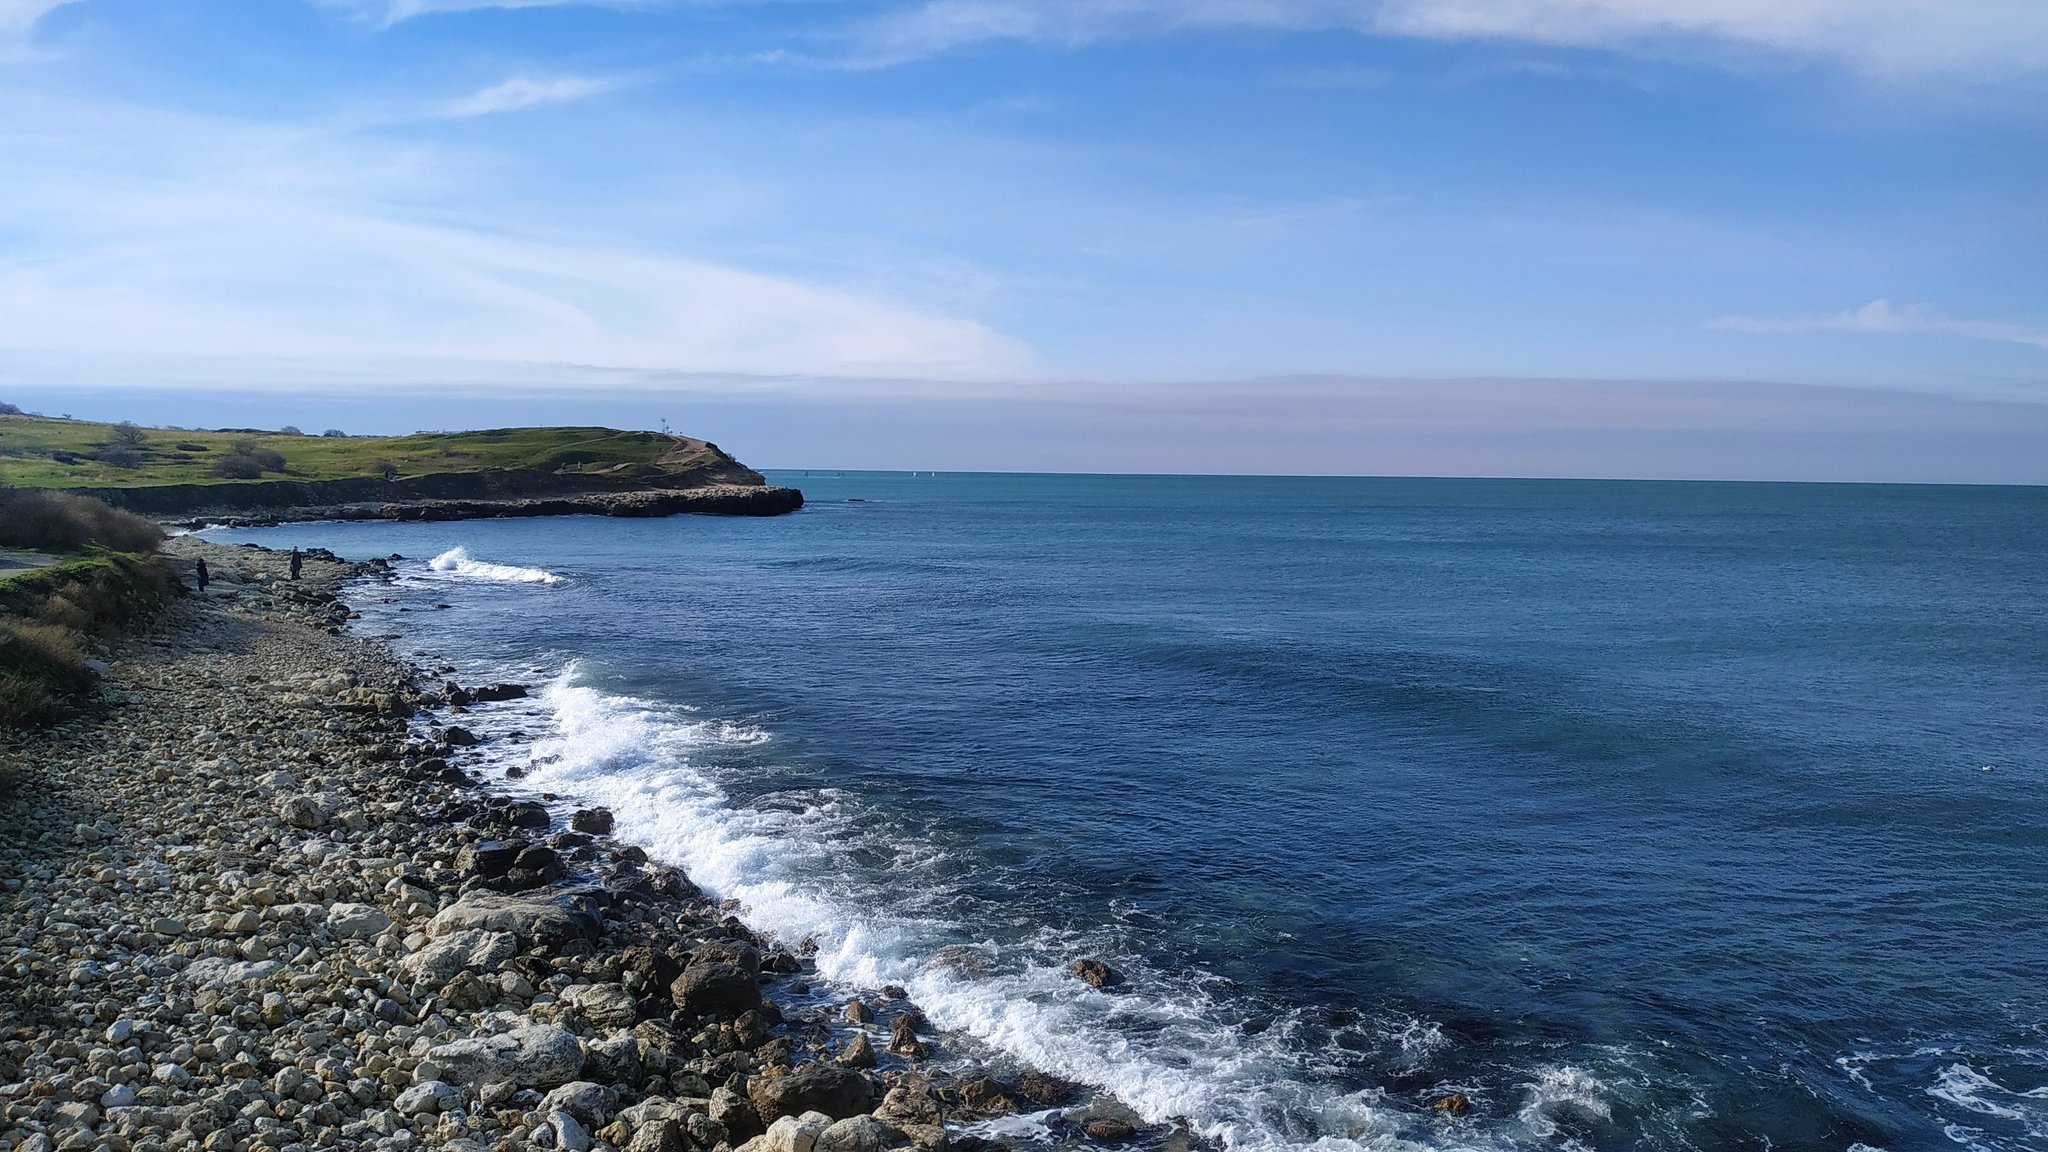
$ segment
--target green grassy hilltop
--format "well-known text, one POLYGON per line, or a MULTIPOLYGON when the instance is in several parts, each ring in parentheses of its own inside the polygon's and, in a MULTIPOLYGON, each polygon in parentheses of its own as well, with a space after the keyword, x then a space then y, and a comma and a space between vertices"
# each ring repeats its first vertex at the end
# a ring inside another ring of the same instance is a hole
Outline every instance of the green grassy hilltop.
POLYGON ((42 488, 159 486, 177 484, 228 484, 259 479, 330 480, 364 477, 395 478, 508 469, 653 477, 730 464, 729 458, 708 442, 661 433, 621 431, 598 427, 518 428, 386 437, 317 436, 257 431, 189 431, 8 414, 0 416, 0 484, 42 488))

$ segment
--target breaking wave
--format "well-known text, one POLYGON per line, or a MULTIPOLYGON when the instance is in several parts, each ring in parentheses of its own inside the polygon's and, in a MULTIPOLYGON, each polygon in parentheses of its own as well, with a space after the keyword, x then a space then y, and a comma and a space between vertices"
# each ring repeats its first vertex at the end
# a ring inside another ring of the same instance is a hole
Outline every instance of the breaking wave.
POLYGON ((465 548, 459 546, 443 552, 432 559, 428 566, 432 571, 453 577, 485 581, 553 585, 564 583, 563 578, 547 570, 486 562, 474 559, 465 548))

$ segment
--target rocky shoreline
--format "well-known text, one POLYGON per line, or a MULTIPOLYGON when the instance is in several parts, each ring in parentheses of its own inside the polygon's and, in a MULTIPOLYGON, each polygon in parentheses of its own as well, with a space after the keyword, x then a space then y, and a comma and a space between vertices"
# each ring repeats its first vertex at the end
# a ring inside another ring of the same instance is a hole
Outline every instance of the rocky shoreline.
POLYGON ((291 506, 258 512, 224 509, 188 511, 166 519, 173 526, 198 528, 203 526, 256 527, 296 522, 374 520, 425 522, 574 515, 597 515, 626 518, 649 518, 688 514, 743 516, 773 516, 795 511, 803 506, 802 492, 793 488, 753 485, 716 485, 684 489, 659 489, 511 499, 425 499, 291 506))
POLYGON ((523 689, 439 684, 347 630, 343 585, 379 572, 314 552, 294 583, 280 554, 183 538, 166 548, 178 562, 206 556, 216 583, 112 654, 97 705, 75 721, 0 746, 0 1148, 15 1152, 234 1152, 433 1147, 465 1152, 533 1147, 605 1152, 971 1152, 992 1142, 967 1130, 1009 1113, 1035 1113, 1046 1141, 1185 1148, 1181 1131, 1144 1128, 1126 1108, 1045 1075, 951 1075, 936 1057, 946 1046, 898 989, 840 999, 812 986, 806 947, 762 940, 680 874, 613 838, 603 809, 559 813, 536 801, 492 794, 461 768, 464 709, 523 689))

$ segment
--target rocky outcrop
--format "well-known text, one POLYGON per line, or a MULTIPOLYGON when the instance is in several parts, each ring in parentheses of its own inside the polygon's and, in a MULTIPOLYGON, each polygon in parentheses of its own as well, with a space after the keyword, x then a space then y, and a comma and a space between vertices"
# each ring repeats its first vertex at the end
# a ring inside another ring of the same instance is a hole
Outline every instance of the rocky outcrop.
MULTIPOLYGON (((508 499, 423 499, 267 505, 237 501, 222 503, 218 498, 230 485, 176 486, 190 491, 189 503, 153 496, 141 499, 151 506, 150 514, 184 525, 258 526, 316 520, 379 520, 426 522, 575 515, 595 515, 629 518, 653 518, 684 514, 771 516, 795 511, 804 505, 801 490, 772 486, 715 486, 675 490, 646 490, 508 499)), ((157 492, 157 488, 107 491, 157 492)))

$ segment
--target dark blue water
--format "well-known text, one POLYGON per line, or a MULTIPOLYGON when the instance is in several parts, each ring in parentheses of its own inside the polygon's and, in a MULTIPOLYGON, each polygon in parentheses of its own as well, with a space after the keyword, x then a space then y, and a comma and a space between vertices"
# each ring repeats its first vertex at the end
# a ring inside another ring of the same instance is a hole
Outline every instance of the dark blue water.
POLYGON ((811 498, 792 518, 297 526, 228 537, 413 557, 398 588, 370 594, 364 626, 472 676, 508 672, 556 682, 546 699, 501 713, 495 756, 533 769, 532 784, 612 802, 633 834, 784 936, 818 938, 826 971, 848 983, 906 982, 937 1022, 982 1038, 985 1058, 1018 1057, 1113 1088, 1153 1117, 1185 1116, 1218 1139, 1245 1146, 1800 1149, 2043 1148, 2048 1135, 2048 489, 1642 483, 780 474, 811 498), (1061 973, 1084 953, 1124 971, 1124 989, 1097 993, 1061 973), (459 545, 477 560, 555 573, 553 585, 475 567, 423 562, 459 545), (1427 1107, 1452 1090, 1474 1105, 1463 1119, 1427 1107))

